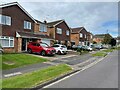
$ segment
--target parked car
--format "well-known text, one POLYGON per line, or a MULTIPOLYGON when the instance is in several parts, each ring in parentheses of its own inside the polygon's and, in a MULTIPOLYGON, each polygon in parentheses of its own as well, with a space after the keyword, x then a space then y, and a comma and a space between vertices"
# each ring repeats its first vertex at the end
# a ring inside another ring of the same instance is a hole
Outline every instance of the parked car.
POLYGON ((95 48, 100 50, 101 49, 104 47, 101 45, 95 45, 95 48))
POLYGON ((3 49, 1 45, 0 46, 0 54, 3 53, 3 49))
POLYGON ((82 48, 82 46, 80 45, 76 45, 78 46, 74 45, 73 44, 72 49, 76 50, 82 48))
POLYGON ((73 50, 77 50, 77 46, 75 45, 73 45, 72 48, 73 50))
POLYGON ((89 51, 90 51, 94 50, 89 46, 82 46, 82 49, 89 51))
POLYGON ((55 44, 51 47, 55 48, 57 54, 67 54, 68 50, 67 52, 67 47, 64 45, 59 44, 55 44))
POLYGON ((51 47, 45 43, 40 43, 30 42, 27 47, 27 48, 28 53, 38 53, 42 55, 42 56, 49 55, 53 55, 57 52, 56 51, 53 47, 51 47))

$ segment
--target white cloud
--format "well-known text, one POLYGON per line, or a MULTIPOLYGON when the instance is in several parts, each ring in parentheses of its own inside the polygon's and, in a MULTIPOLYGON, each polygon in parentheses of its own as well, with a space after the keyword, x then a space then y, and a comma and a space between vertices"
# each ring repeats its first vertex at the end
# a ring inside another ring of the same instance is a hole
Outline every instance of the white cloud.
MULTIPOLYGON (((47 19, 49 21, 61 19, 65 19, 69 26, 72 27, 78 27, 83 26, 89 31, 93 32, 94 34, 97 33, 106 33, 106 29, 108 28, 101 27, 102 24, 109 21, 113 20, 117 20, 118 16, 118 11, 117 2, 114 2, 119 0, 103 0, 106 2, 104 2, 100 0, 90 0, 87 2, 88 0, 84 0, 85 1, 83 2, 76 2, 76 0, 69 0, 75 2, 68 2, 68 0, 65 0, 66 2, 67 3, 63 2, 57 3, 59 2, 54 2, 50 3, 50 1, 56 1, 54 0, 49 0, 49 2, 47 2, 47 0, 43 0, 46 1, 45 3, 40 1, 44 1, 42 0, 29 0, 29 2, 27 2, 23 0, 17 0, 34 18, 43 21, 45 19, 47 19), (94 1, 101 1, 99 2, 92 2, 94 1), (113 2, 109 2, 112 1, 114 1, 113 2)), ((7 2, 11 1, 15 1, 13 0, 8 0, 7 2)), ((83 0, 79 0, 79 1, 83 1, 83 0)), ((116 28, 113 30, 117 30, 116 28)), ((60 0, 62 1, 64 0, 60 0)))

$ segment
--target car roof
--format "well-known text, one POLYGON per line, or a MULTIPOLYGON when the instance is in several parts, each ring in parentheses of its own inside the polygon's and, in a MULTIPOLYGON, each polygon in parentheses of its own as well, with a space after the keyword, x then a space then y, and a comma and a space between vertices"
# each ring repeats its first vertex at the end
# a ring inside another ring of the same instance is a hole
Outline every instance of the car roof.
POLYGON ((59 44, 53 44, 55 45, 64 46, 66 45, 59 44))

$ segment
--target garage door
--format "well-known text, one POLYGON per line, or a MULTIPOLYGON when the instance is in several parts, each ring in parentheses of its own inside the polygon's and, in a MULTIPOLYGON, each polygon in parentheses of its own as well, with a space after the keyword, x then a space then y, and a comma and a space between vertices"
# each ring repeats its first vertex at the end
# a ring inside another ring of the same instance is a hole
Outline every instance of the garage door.
POLYGON ((40 40, 44 43, 48 44, 49 46, 50 44, 50 40, 46 39, 45 39, 40 40))

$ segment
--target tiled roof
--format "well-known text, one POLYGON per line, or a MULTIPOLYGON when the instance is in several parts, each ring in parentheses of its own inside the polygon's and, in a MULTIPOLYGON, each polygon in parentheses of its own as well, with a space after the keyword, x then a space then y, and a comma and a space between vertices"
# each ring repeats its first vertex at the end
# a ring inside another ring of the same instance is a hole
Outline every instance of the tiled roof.
POLYGON ((93 36, 96 38, 104 38, 106 34, 97 34, 93 36))
POLYGON ((21 32, 16 32, 22 37, 35 38, 44 38, 53 39, 48 36, 49 35, 43 34, 37 34, 33 33, 21 32))
POLYGON ((18 2, 13 2, 11 3, 2 4, 1 3, 0 8, 8 7, 11 6, 16 5, 27 15, 35 22, 36 22, 34 18, 21 6, 18 2))
POLYGON ((74 33, 78 33, 85 27, 80 27, 76 28, 71 28, 73 34, 74 33))
POLYGON ((64 20, 56 20, 58 21, 48 22, 47 25, 49 26, 53 26, 63 21, 64 20))

